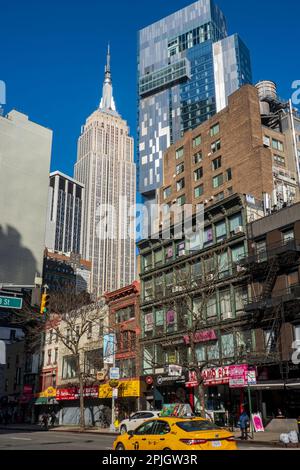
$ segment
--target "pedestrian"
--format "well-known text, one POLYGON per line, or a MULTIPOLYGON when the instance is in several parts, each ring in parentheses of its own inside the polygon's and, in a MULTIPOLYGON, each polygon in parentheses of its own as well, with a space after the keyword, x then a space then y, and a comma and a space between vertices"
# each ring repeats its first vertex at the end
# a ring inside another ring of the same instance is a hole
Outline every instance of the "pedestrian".
POLYGON ((56 413, 53 411, 55 410, 53 410, 50 415, 51 420, 50 423, 51 426, 54 427, 56 423, 56 413))
POLYGON ((245 409, 244 409, 241 415, 240 416, 239 421, 240 425, 241 433, 240 439, 245 440, 249 439, 248 438, 248 429, 250 421, 250 419, 245 409))
POLYGON ((48 431, 48 420, 49 418, 47 413, 45 413, 47 412, 43 413, 41 421, 42 422, 42 426, 45 431, 48 431))

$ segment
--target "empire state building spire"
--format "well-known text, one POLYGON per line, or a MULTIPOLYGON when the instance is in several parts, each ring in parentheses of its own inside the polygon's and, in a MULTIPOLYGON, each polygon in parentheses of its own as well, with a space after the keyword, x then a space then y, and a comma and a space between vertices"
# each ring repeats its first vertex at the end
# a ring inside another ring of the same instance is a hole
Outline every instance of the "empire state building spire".
POLYGON ((111 56, 110 55, 110 47, 108 44, 107 56, 107 60, 105 68, 105 75, 103 87, 102 98, 100 104, 100 109, 101 111, 112 112, 116 112, 116 108, 113 96, 113 91, 111 75, 110 60, 111 56))

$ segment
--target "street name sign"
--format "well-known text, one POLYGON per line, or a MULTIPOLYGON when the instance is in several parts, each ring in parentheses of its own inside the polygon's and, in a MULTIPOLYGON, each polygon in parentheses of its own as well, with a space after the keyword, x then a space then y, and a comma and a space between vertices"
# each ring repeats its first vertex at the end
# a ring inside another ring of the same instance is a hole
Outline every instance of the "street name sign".
POLYGON ((22 307, 23 299, 21 298, 14 297, 10 297, 0 296, 0 308, 17 309, 21 309, 22 307))

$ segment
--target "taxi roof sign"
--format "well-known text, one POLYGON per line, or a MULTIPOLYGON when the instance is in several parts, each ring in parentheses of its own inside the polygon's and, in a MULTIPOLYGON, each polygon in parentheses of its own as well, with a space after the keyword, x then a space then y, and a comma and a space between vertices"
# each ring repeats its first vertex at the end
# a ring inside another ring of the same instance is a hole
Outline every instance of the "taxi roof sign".
POLYGON ((194 416, 192 410, 191 406, 188 404, 167 404, 165 405, 164 405, 160 414, 160 417, 175 417, 179 418, 192 417, 194 416))

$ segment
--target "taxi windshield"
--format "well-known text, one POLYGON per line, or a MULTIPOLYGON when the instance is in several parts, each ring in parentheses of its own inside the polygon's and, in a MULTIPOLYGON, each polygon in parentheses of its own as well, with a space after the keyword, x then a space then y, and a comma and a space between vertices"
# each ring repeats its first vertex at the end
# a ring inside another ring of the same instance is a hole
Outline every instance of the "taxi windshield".
POLYGON ((191 421, 177 422, 176 425, 181 429, 189 433, 201 431, 205 431, 216 430, 221 429, 213 423, 203 420, 204 421, 200 421, 196 420, 198 421, 191 421))

